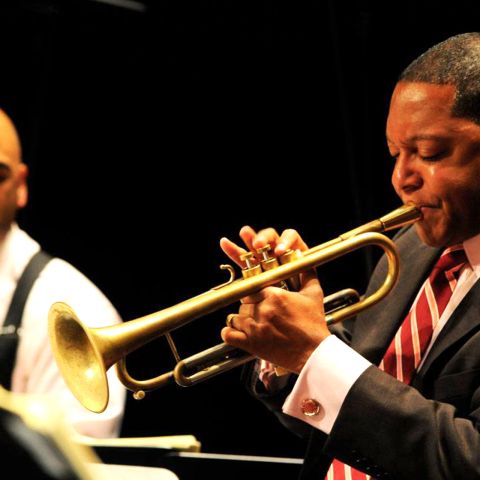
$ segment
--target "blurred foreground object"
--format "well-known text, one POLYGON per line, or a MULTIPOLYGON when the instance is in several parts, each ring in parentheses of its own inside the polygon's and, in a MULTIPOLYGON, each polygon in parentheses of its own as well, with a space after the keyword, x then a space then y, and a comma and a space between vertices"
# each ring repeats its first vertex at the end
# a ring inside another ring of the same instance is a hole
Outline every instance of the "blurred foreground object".
POLYGON ((3 468, 8 471, 15 471, 16 475, 22 478, 73 480, 91 480, 107 477, 93 476, 87 464, 100 461, 92 449, 72 441, 72 428, 65 423, 59 406, 52 402, 51 397, 11 393, 0 386, 0 446, 2 450, 4 459, 3 468))
POLYGON ((166 449, 174 449, 196 452, 200 450, 200 443, 192 436, 164 437, 113 439, 100 439, 81 436, 66 422, 59 405, 50 396, 12 393, 0 386, 0 447, 2 454, 4 471, 15 472, 16 477, 40 480, 105 480, 109 479, 178 480, 177 476, 168 469, 133 465, 107 464, 102 462, 93 449, 95 445, 124 446, 128 447, 154 445, 166 449))
POLYGON ((108 447, 145 448, 154 448, 190 452, 200 452, 201 444, 193 435, 156 436, 148 437, 137 437, 109 438, 101 439, 75 434, 75 441, 84 445, 96 448, 108 447))

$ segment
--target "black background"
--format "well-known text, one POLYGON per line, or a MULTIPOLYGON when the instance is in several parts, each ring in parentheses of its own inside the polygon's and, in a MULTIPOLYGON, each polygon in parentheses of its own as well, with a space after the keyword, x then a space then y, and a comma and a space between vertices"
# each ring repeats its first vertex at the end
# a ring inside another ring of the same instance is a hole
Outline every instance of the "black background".
MULTIPOLYGON (((478 2, 459 1, 441 5, 435 1, 372 2, 336 1, 323 2, 170 0, 129 3, 146 8, 132 9, 88 0, 2 2, 0 104, 14 118, 23 140, 25 161, 30 165, 30 202, 18 220, 49 252, 67 259, 90 277, 108 295, 126 321, 193 297, 226 279, 216 266, 226 261, 217 244, 222 235, 235 239, 241 226, 297 228, 312 247, 399 206, 389 182, 391 163, 384 143, 384 126, 390 93, 400 70, 428 47, 456 33, 477 30, 480 18, 478 2)), ((192 388, 170 387, 152 392, 140 403, 129 397, 122 436, 194 434, 207 452, 303 457, 304 444, 278 424, 240 385, 238 369, 192 388)), ((326 293, 349 286, 362 290, 377 252, 363 252, 320 269, 326 293)), ((225 312, 217 312, 174 333, 183 356, 219 343, 225 312)), ((163 338, 129 356, 132 372, 144 379, 173 366, 163 338)))

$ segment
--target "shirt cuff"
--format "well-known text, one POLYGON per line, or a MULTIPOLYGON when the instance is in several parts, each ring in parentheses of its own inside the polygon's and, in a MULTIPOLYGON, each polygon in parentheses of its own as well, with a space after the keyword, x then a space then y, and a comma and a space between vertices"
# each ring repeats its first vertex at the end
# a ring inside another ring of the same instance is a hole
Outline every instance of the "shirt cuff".
POLYGON ((283 405, 283 412, 299 419, 324 432, 329 434, 337 417, 343 403, 350 389, 362 373, 372 364, 348 346, 333 334, 323 340, 310 357, 301 372, 290 394, 283 405))

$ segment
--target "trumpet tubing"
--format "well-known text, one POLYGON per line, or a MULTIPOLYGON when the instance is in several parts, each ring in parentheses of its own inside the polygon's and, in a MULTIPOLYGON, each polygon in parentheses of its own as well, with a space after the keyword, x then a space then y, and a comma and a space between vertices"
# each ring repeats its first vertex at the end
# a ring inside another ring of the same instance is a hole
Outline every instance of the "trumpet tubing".
POLYGON ((414 222, 422 216, 420 212, 414 205, 404 205, 390 214, 348 232, 330 241, 307 250, 299 256, 294 255, 284 263, 262 271, 254 264, 255 273, 247 272, 242 279, 233 281, 172 306, 149 315, 114 326, 98 328, 89 328, 82 323, 71 308, 63 303, 55 303, 49 311, 49 335, 54 355, 67 384, 79 401, 87 408, 96 412, 104 411, 108 402, 108 385, 105 372, 117 362, 117 372, 124 385, 135 392, 140 399, 144 391, 160 387, 175 379, 181 385, 190 385, 237 366, 251 359, 249 355, 223 344, 179 362, 174 370, 148 380, 135 380, 127 373, 124 356, 156 338, 165 335, 169 338, 170 332, 180 328, 197 319, 231 304, 262 289, 296 277, 303 272, 319 266, 360 248, 371 245, 381 248, 387 257, 389 267, 383 285, 370 296, 327 314, 327 323, 334 323, 352 316, 376 303, 388 294, 395 282, 398 274, 398 257, 393 241, 380 233, 414 222), (185 375, 185 369, 193 364, 200 370, 191 377, 185 375))

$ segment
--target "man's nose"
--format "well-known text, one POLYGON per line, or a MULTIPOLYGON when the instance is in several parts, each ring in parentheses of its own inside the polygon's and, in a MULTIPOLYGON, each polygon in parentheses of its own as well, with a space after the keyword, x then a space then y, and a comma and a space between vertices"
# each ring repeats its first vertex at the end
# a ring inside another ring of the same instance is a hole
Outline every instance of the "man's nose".
POLYGON ((417 167, 414 159, 409 158, 408 155, 400 154, 396 160, 394 169, 392 175, 392 182, 397 193, 409 193, 418 190, 423 184, 423 180, 420 171, 417 167))

